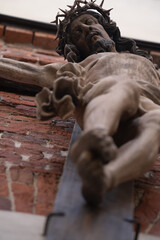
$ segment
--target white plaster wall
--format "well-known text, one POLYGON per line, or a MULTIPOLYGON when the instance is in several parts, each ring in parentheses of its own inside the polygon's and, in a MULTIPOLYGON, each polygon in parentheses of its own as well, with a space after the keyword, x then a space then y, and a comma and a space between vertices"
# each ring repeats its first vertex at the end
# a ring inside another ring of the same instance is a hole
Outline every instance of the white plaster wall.
MULTIPOLYGON (((115 9, 111 11, 111 18, 116 21, 121 30, 123 36, 149 41, 160 43, 160 0, 105 0, 104 5, 105 8, 108 9, 113 7, 115 9)), ((59 7, 63 9, 65 8, 67 4, 72 4, 74 0, 44 0, 46 1, 40 0, 0 0, 0 13, 31 19, 48 22, 50 22, 54 19, 59 7)), ((98 5, 102 0, 97 0, 98 5)))

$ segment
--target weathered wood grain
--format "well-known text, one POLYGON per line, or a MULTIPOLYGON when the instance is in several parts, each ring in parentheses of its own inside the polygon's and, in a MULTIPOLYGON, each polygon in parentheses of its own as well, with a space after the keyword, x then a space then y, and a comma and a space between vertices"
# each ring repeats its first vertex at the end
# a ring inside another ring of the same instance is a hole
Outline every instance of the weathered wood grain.
MULTIPOLYGON (((133 205, 132 198, 133 186, 132 182, 126 183, 118 187, 107 193, 104 201, 102 205, 96 209, 92 209, 87 206, 81 194, 81 181, 77 173, 75 165, 68 157, 65 165, 64 170, 56 200, 54 210, 55 214, 59 212, 64 213, 64 216, 60 214, 60 216, 56 215, 50 219, 48 227, 47 240, 133 240, 133 229, 132 225, 125 221, 124 219, 133 217, 133 205)), ((74 128, 71 144, 71 146, 79 135, 81 131, 77 124, 74 128)))

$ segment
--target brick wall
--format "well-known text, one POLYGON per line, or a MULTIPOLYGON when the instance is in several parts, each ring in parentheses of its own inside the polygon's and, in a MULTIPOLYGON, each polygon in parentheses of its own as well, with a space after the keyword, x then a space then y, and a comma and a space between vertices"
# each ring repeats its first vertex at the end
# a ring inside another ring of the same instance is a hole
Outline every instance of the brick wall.
POLYGON ((10 43, 16 43, 29 44, 33 44, 33 46, 43 47, 43 48, 52 50, 56 48, 57 44, 57 42, 55 34, 43 33, 44 32, 34 31, 30 30, 19 27, 12 26, 8 26, 0 24, 0 37, 4 39, 5 42, 10 43))
MULTIPOLYGON (((36 110, 34 97, 4 91, 0 91, 0 178, 1 182, 0 187, 0 209, 32 213, 36 214, 47 215, 52 211, 59 181, 67 154, 73 126, 75 121, 71 118, 66 122, 56 118, 51 121, 42 122, 37 120, 36 115, 36 110)), ((0 25, 0 55, 4 57, 31 63, 38 65, 42 65, 55 62, 64 62, 63 58, 59 57, 55 51, 56 43, 54 34, 47 34, 14 27, 0 25)))
POLYGON ((146 233, 155 235, 160 236, 160 154, 152 170, 147 173, 142 177, 135 182, 135 217, 138 218, 141 223, 141 231, 146 233))
POLYGON ((1 182, 0 187, 0 209, 20 211, 45 215, 49 213, 52 210, 59 180, 63 169, 63 165, 67 154, 70 139, 73 125, 73 121, 71 118, 67 123, 59 121, 58 118, 54 118, 55 122, 49 121, 41 122, 36 119, 36 110, 34 101, 34 97, 30 97, 11 93, 0 92, 1 99, 0 100, 0 178, 1 182))
MULTIPOLYGON (((65 122, 57 118, 49 121, 41 122, 36 119, 36 109, 33 97, 15 93, 11 93, 4 91, 0 91, 0 182, 0 209, 7 210, 26 212, 37 214, 46 215, 52 211, 54 201, 60 177, 62 173, 64 163, 67 153, 74 121, 72 118, 65 122)), ((42 32, 27 30, 22 28, 0 25, 0 55, 5 57, 40 65, 56 62, 64 62, 63 58, 59 57, 55 51, 56 44, 55 35, 42 32)), ((139 218, 142 225, 141 231, 154 234, 160 236, 160 157, 156 162, 154 168, 142 178, 137 180, 135 186, 135 216, 139 218)), ((160 53, 156 52, 152 52, 155 63, 160 66, 160 53)))

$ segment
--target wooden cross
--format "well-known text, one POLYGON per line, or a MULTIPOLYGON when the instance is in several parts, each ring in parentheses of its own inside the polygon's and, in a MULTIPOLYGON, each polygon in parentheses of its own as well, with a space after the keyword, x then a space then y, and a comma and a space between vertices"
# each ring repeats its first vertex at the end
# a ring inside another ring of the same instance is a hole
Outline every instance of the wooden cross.
MULTIPOLYGON (((68 157, 64 167, 63 173, 53 212, 49 217, 47 223, 46 230, 47 236, 47 240, 107 240, 133 240, 133 226, 128 222, 132 222, 134 205, 133 204, 133 182, 128 182, 123 184, 107 193, 104 202, 97 208, 93 209, 87 206, 81 194, 81 181, 78 175, 75 164, 68 157)), ((77 123, 76 123, 73 131, 70 148, 79 135, 80 135, 81 131, 77 123)))

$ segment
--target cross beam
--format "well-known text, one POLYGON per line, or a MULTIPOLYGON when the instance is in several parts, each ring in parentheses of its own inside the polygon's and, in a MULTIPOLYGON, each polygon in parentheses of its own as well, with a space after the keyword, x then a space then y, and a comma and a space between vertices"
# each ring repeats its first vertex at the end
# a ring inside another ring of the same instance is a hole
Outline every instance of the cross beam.
MULTIPOLYGON (((81 181, 77 172, 75 164, 68 157, 65 165, 61 181, 54 208, 54 212, 49 216, 51 216, 48 222, 46 231, 47 233, 47 240, 116 240, 133 240, 133 226, 125 220, 129 219, 133 219, 133 182, 127 182, 112 190, 107 193, 104 201, 101 206, 96 209, 92 209, 87 206, 81 194, 81 181)), ((73 132, 70 147, 81 133, 79 126, 75 124, 73 132)))

